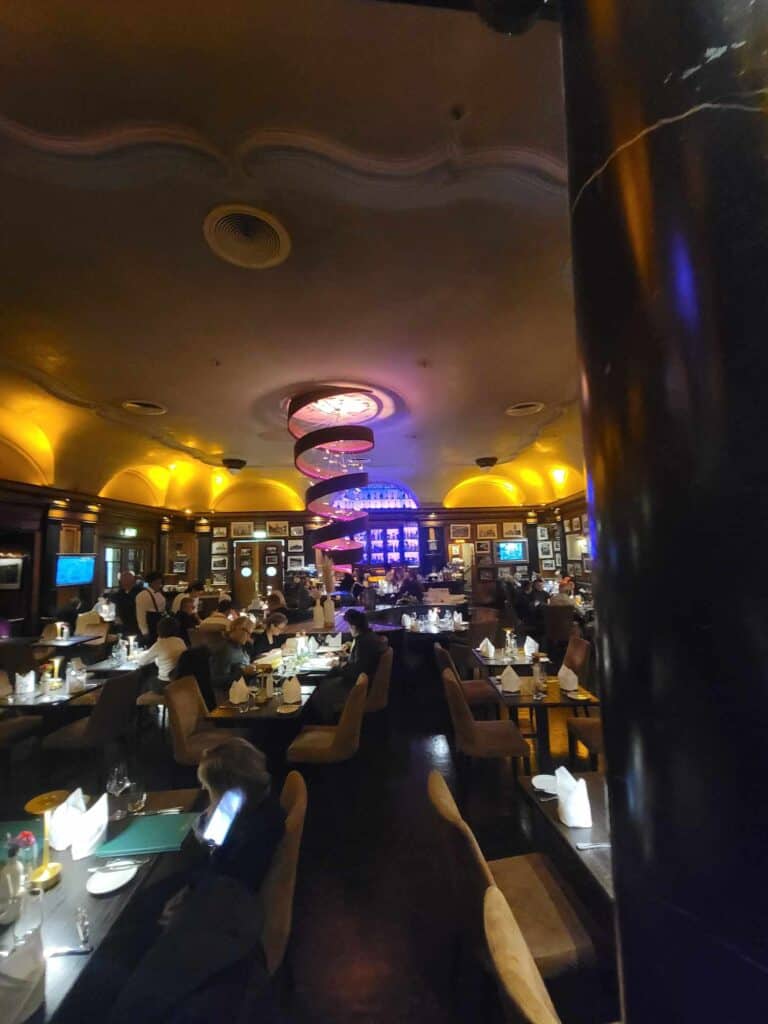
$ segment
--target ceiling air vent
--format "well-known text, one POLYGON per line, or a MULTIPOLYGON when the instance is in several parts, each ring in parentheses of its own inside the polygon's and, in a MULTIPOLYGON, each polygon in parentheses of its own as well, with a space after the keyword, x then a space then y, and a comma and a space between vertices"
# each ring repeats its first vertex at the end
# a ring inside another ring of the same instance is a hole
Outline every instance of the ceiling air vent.
POLYGON ((544 403, 529 401, 527 402, 518 402, 508 407, 505 411, 506 415, 512 417, 521 417, 534 415, 544 410, 545 406, 544 403))
POLYGON ((121 403, 122 408, 129 412, 137 415, 150 416, 157 416, 164 415, 167 411, 166 407, 158 403, 142 400, 126 400, 121 403))
POLYGON ((288 257, 291 247, 290 236, 281 223, 270 214, 250 206, 239 204, 229 204, 216 207, 205 218, 203 229, 205 238, 212 251, 225 261, 244 268, 263 269, 278 265, 288 257))

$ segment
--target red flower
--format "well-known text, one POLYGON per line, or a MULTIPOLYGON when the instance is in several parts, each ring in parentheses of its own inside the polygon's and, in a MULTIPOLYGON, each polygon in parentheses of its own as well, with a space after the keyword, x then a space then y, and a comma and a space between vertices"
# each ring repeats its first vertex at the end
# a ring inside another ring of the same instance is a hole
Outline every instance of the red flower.
POLYGON ((19 834, 16 838, 16 843, 21 847, 30 847, 36 844, 36 837, 33 832, 26 830, 19 833, 19 834))

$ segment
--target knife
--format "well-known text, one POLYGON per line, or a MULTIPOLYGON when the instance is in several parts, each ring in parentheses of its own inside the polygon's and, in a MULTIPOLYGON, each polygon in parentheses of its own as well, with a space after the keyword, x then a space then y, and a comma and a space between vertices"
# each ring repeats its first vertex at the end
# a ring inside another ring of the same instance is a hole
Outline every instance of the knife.
POLYGON ((148 863, 149 858, 124 860, 108 862, 101 866, 95 866, 88 869, 89 873, 109 871, 117 871, 126 870, 132 867, 137 867, 142 865, 148 863))
POLYGON ((151 811, 142 811, 133 813, 133 817, 143 816, 166 815, 173 815, 182 813, 183 809, 181 806, 167 808, 151 811))
POLYGON ((609 842, 599 842, 595 843, 581 842, 576 842, 576 846, 578 850, 583 851, 606 848, 610 849, 612 844, 609 842))

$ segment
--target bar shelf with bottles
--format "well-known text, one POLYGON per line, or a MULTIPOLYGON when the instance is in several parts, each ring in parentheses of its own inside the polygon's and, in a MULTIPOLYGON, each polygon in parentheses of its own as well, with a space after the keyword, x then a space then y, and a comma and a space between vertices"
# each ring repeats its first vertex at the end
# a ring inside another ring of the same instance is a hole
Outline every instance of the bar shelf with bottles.
POLYGON ((406 522, 398 525, 382 527, 372 527, 366 532, 355 535, 355 539, 363 543, 364 551, 360 562, 374 567, 407 566, 418 566, 420 562, 419 527, 417 522, 406 522))

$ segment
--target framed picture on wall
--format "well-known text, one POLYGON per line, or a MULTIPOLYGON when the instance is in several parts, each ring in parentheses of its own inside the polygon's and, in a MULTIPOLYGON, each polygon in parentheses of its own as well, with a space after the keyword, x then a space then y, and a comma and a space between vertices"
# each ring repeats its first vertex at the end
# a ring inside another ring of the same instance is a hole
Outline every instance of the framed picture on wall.
POLYGON ((291 537, 304 537, 304 529, 303 525, 292 525, 289 532, 291 537))
POLYGON ((583 570, 585 574, 592 574, 592 558, 585 556, 583 559, 583 570))
POLYGON ((217 541, 213 541, 211 545, 211 554, 227 554, 228 550, 228 542, 219 540, 217 541))
POLYGON ((21 588, 21 584, 23 567, 23 557, 4 557, 0 559, 0 590, 17 590, 21 588))
POLYGON ((288 570, 300 570, 304 568, 304 558, 302 554, 301 556, 295 555, 289 555, 287 558, 287 566, 288 570))
POLYGON ((490 541, 478 540, 475 545, 475 549, 477 554, 491 554, 491 545, 490 541))
POLYGON ((213 538, 226 538, 228 535, 228 530, 227 526, 214 526, 212 529, 212 534, 213 538))
POLYGON ((289 533, 289 523, 286 521, 266 521, 266 530, 270 537, 288 537, 289 533))
POLYGON ((289 554, 301 554, 303 557, 304 551, 304 543, 303 539, 289 539, 287 542, 287 550, 289 554))
POLYGON ((560 540, 555 540, 553 543, 553 549, 555 553, 557 553, 561 551, 561 544, 560 540))
POLYGON ((562 562, 561 555, 559 554, 555 554, 554 559, 555 565, 558 570, 562 567, 562 562))
POLYGON ((275 565, 279 564, 279 559, 277 555, 266 555, 264 560, 266 565, 275 565))
POLYGON ((520 522, 506 522, 502 523, 502 534, 503 538, 524 538, 524 524, 521 520, 520 522))
POLYGON ((548 559, 553 557, 553 547, 551 542, 547 541, 540 541, 538 544, 538 549, 539 557, 548 559))
POLYGON ((546 559, 542 561, 541 565, 543 571, 555 571, 555 563, 553 559, 546 559))
POLYGON ((176 559, 172 561, 172 568, 171 570, 173 574, 182 575, 186 574, 187 570, 187 558, 182 558, 180 559, 176 559))
POLYGON ((577 562, 569 561, 567 564, 567 572, 569 576, 581 575, 582 567, 581 562, 577 562))
POLYGON ((235 522, 231 523, 231 534, 232 538, 237 538, 241 539, 246 538, 252 538, 254 531, 254 523, 252 522, 235 522))
POLYGON ((219 574, 220 575, 213 575, 212 580, 213 586, 218 587, 226 587, 228 583, 227 577, 219 574))
POLYGON ((576 516, 571 521, 572 531, 577 533, 582 531, 582 521, 581 517, 576 516))
POLYGON ((228 569, 228 555, 214 555, 211 559, 211 567, 212 571, 220 571, 228 569))
POLYGON ((483 540, 487 539, 494 540, 498 538, 498 528, 496 523, 477 524, 477 536, 479 540, 483 540))
POLYGON ((471 524, 450 524, 449 530, 451 540, 468 541, 471 537, 471 524))
POLYGON ((478 570, 478 580, 482 582, 492 582, 494 579, 494 570, 491 568, 482 568, 478 570))
POLYGON ((493 562, 490 555, 479 555, 476 560, 476 564, 479 566, 486 567, 492 566, 493 562))
POLYGON ((545 526, 537 526, 537 539, 540 541, 547 541, 549 538, 549 529, 545 526))

